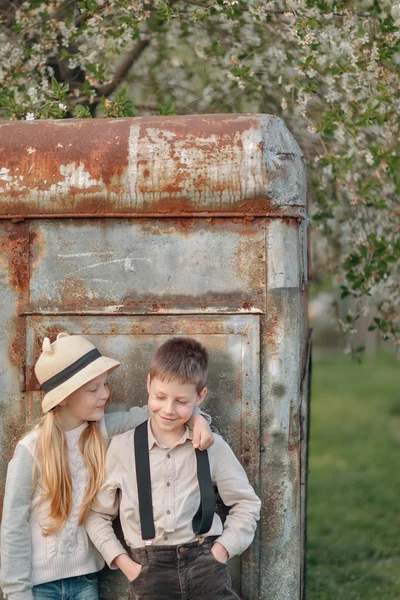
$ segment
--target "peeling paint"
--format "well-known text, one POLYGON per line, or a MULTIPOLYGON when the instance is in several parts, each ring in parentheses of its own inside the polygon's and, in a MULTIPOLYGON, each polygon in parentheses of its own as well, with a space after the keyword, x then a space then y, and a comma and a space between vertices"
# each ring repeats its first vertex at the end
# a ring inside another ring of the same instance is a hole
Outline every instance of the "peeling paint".
POLYGON ((156 117, 117 120, 84 120, 16 122, 0 122, 0 214, 4 217, 42 216, 133 215, 236 215, 251 214, 259 216, 278 215, 304 218, 305 183, 301 152, 281 120, 267 115, 208 115, 181 117, 156 117), (25 178, 23 187, 16 179, 17 168, 25 178))
POLYGON ((10 169, 8 169, 4 167, 3 167, 1 168, 0 169, 0 179, 4 181, 12 181, 12 178, 9 173, 10 173, 10 169))
POLYGON ((78 165, 75 163, 64 165, 61 164, 59 168, 62 179, 57 183, 50 186, 49 190, 50 194, 58 194, 69 193, 72 188, 76 188, 81 190, 85 190, 92 187, 102 186, 102 182, 96 180, 91 177, 89 172, 85 171, 85 166, 82 161, 78 165))

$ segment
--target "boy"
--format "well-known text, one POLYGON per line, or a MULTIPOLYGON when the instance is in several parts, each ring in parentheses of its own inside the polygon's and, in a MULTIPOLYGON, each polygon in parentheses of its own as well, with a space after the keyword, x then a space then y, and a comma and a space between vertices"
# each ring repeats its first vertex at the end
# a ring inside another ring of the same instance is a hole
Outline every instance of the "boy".
POLYGON ((190 338, 171 338, 159 348, 153 358, 147 382, 150 419, 145 425, 113 438, 107 453, 106 477, 86 522, 88 534, 111 568, 120 568, 130 582, 130 600, 228 600, 239 599, 232 589, 226 562, 229 558, 244 551, 252 542, 260 510, 260 501, 253 490, 241 465, 226 442, 217 434, 213 446, 206 452, 194 451, 191 441, 192 433, 187 424, 195 407, 202 403, 207 393, 206 385, 208 366, 207 350, 198 342, 190 338), (214 511, 212 483, 216 485, 224 504, 231 507, 224 526, 214 511), (115 536, 111 521, 119 512, 125 539, 131 551, 131 559, 115 536))

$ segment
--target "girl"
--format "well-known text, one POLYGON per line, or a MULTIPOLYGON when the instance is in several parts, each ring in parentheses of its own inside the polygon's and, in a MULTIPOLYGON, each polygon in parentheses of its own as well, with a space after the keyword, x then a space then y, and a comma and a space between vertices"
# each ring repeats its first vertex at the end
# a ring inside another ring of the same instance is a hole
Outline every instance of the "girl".
MULTIPOLYGON (((98 600, 97 572, 104 566, 104 561, 88 538, 83 525, 92 502, 103 480, 105 460, 105 447, 110 437, 137 426, 149 417, 147 406, 142 408, 134 407, 129 412, 104 414, 104 408, 109 396, 106 376, 120 365, 118 361, 101 355, 95 346, 82 336, 60 333, 52 345, 48 337, 44 339, 42 352, 35 366, 35 372, 45 394, 42 401, 43 416, 38 426, 19 442, 8 468, 5 493, 1 537, 1 586, 7 600, 98 600)), ((213 443, 210 430, 204 418, 198 414, 193 418, 195 446, 208 447, 213 443)))

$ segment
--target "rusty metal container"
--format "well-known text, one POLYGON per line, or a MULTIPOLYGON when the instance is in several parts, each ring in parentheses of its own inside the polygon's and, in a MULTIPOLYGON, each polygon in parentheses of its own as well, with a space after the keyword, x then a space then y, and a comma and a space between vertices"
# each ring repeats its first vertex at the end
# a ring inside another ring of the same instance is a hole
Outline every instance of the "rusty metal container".
MULTIPOLYGON (((146 402, 145 378, 150 357, 159 343, 173 334, 188 334, 199 338, 210 350, 211 366, 207 409, 243 464, 263 503, 262 518, 254 543, 241 559, 234 560, 231 569, 236 589, 243 600, 299 600, 304 597, 304 534, 307 446, 308 345, 307 302, 307 231, 304 164, 300 149, 280 119, 265 115, 213 115, 203 116, 0 123, 0 370, 1 394, 0 471, 3 488, 7 464, 17 440, 39 417, 41 396, 33 372, 42 336, 65 330, 90 337, 102 351, 122 361, 123 367, 111 376, 113 400, 109 410, 120 410, 146 402)), ((127 599, 127 584, 114 573, 103 576, 101 600, 127 599)))

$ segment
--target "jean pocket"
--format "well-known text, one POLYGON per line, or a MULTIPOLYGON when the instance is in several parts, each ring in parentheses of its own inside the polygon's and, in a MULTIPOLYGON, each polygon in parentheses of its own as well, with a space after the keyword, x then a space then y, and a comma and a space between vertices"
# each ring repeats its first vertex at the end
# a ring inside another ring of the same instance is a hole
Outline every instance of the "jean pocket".
POLYGON ((210 548, 209 554, 207 551, 206 556, 210 556, 213 562, 224 567, 227 567, 229 563, 220 561, 214 556, 210 548))
POLYGON ((141 564, 141 569, 139 573, 134 579, 129 581, 129 585, 134 585, 141 577, 144 571, 146 566, 148 566, 149 565, 141 564))

